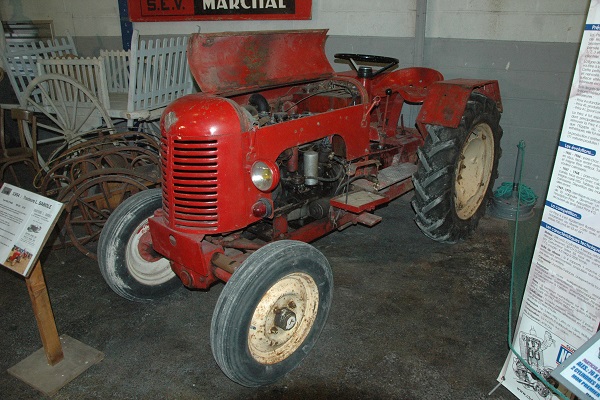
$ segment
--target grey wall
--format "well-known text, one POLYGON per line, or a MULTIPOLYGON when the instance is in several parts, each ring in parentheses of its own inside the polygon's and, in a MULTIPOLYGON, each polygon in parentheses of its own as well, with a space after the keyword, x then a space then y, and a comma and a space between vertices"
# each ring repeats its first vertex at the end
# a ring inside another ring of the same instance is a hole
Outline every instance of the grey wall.
POLYGON ((119 36, 108 36, 103 37, 97 36, 94 37, 90 36, 76 36, 78 37, 73 37, 76 48, 80 56, 85 57, 91 57, 98 56, 101 50, 107 49, 118 50, 123 50, 122 38, 119 36))
POLYGON ((504 110, 501 122, 504 129, 504 137, 502 141, 503 152, 499 170, 500 176, 497 182, 512 181, 517 153, 517 146, 520 140, 524 140, 526 145, 523 183, 533 189, 541 198, 545 197, 560 133, 579 46, 579 43, 565 43, 493 41, 454 39, 427 39, 425 49, 425 64, 442 71, 446 78, 466 77, 495 79, 499 81, 504 110))

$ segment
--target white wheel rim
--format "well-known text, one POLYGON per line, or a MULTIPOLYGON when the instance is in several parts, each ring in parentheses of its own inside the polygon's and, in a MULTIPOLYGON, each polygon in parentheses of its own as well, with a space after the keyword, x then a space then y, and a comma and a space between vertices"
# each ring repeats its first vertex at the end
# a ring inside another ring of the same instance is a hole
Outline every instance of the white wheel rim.
POLYGON ((460 219, 466 220, 472 217, 479 208, 485 197, 492 174, 494 158, 494 138, 492 130, 489 125, 483 123, 476 126, 471 132, 463 145, 456 168, 455 175, 456 179, 454 196, 456 213, 460 219))
POLYGON ((303 343, 311 329, 317 316, 319 300, 318 288, 314 280, 307 274, 298 272, 286 276, 279 280, 267 291, 259 302, 252 316, 248 338, 248 347, 253 358, 259 363, 269 365, 277 363, 285 359, 295 352, 303 343), (275 320, 280 310, 287 310, 292 312, 294 316, 288 319, 286 329, 276 326, 275 320))
POLYGON ((170 266, 170 262, 166 259, 157 257, 151 261, 143 257, 139 249, 142 237, 149 232, 149 226, 146 218, 135 230, 135 234, 130 237, 126 247, 126 263, 129 274, 142 284, 150 286, 154 286, 162 284, 170 280, 175 275, 170 266))

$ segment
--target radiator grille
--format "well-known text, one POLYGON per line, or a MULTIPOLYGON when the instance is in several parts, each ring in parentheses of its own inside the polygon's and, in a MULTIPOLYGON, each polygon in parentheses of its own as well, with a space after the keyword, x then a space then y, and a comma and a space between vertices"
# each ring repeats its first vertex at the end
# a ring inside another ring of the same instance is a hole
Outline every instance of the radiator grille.
POLYGON ((173 227, 184 229, 197 229, 212 231, 218 229, 218 171, 219 157, 217 140, 187 140, 167 139, 163 137, 161 153, 163 181, 163 209, 173 227), (166 148, 170 143, 170 148, 166 148))

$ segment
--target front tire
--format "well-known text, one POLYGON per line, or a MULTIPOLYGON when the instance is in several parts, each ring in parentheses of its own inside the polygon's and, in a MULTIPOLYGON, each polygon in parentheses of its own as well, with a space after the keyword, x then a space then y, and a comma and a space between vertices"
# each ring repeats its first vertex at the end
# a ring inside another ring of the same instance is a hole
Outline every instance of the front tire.
POLYGON ((498 161, 501 153, 500 142, 503 131, 499 124, 500 116, 496 103, 489 98, 478 93, 472 93, 459 126, 455 129, 441 126, 428 126, 428 135, 422 148, 418 150, 419 166, 413 178, 415 194, 412 204, 416 213, 415 221, 425 235, 439 242, 454 243, 470 236, 476 228, 480 219, 485 213, 486 207, 492 195, 493 184, 498 174, 498 161))
POLYGON ((152 249, 148 223, 148 218, 152 216, 155 210, 160 208, 162 203, 161 189, 150 189, 139 192, 126 200, 111 213, 102 230, 98 244, 98 259, 100 270, 105 280, 114 292, 129 300, 144 302, 154 300, 169 294, 181 286, 181 281, 171 269, 169 260, 162 257, 152 249))
POLYGON ((298 366, 313 347, 327 319, 332 299, 333 281, 331 269, 326 258, 312 246, 301 242, 285 240, 271 243, 254 252, 235 272, 224 288, 217 302, 211 325, 211 344, 214 357, 221 369, 230 379, 244 386, 254 387, 273 383, 298 366))

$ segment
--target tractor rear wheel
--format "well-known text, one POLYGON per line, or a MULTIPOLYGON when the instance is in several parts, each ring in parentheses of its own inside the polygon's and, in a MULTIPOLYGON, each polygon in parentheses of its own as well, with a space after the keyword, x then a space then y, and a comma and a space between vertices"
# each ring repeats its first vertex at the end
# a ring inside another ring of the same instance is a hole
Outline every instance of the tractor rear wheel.
POLYGON ((266 385, 274 382, 295 368, 313 348, 327 319, 332 300, 333 280, 330 266, 326 258, 311 245, 297 241, 283 240, 268 244, 250 255, 234 273, 225 286, 217 302, 211 325, 211 345, 214 357, 223 372, 236 383, 250 387, 266 385))
POLYGON ((479 220, 485 213, 487 204, 492 194, 493 183, 497 176, 498 162, 501 153, 500 142, 503 131, 499 124, 500 113, 495 102, 489 98, 478 93, 473 93, 468 102, 458 128, 428 125, 428 135, 422 148, 418 150, 418 168, 413 177, 415 193, 412 205, 416 213, 415 221, 425 235, 437 241, 448 243, 454 243, 470 236, 478 225, 479 220))

